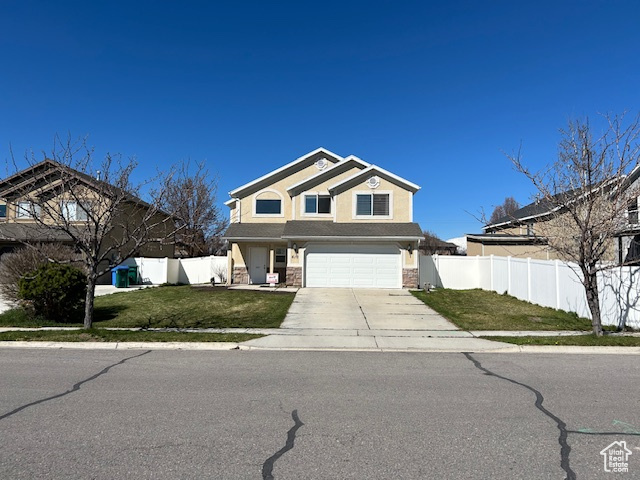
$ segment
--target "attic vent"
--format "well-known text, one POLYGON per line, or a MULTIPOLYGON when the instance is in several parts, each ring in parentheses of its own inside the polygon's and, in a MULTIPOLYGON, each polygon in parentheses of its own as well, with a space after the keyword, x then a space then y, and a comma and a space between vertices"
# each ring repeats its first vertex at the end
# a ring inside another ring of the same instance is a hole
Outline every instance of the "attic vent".
POLYGON ((369 188, 373 189, 377 188, 380 184, 380 181, 378 177, 377 176, 373 176, 369 178, 366 183, 369 188))
POLYGON ((327 159, 325 158, 320 158, 315 162, 315 166, 320 170, 323 170, 327 167, 328 163, 327 159))

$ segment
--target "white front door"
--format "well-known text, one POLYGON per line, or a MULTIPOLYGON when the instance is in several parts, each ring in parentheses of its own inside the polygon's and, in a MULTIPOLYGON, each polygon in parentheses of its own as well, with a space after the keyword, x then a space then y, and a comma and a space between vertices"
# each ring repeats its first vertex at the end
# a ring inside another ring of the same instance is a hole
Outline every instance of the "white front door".
POLYGON ((268 259, 267 248, 263 247, 250 247, 250 257, 249 280, 250 284, 262 284, 266 283, 266 276, 268 259))

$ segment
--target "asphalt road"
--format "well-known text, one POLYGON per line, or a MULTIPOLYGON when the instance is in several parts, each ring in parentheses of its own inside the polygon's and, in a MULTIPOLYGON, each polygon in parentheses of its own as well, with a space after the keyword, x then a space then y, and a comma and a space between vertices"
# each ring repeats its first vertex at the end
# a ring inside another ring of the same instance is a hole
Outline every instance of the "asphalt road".
POLYGON ((229 352, 44 350, 0 349, 0 479, 54 478, 59 479, 167 478, 270 479, 485 479, 640 478, 640 359, 636 356, 581 355, 459 354, 233 351, 229 352), (631 452, 628 473, 604 473, 602 450, 614 441, 624 441, 631 452))

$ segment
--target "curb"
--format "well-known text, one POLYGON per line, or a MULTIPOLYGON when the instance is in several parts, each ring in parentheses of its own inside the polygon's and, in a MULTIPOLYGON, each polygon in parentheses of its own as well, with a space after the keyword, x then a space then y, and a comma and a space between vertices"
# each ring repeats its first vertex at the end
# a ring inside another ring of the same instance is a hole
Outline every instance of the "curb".
POLYGON ((223 342, 50 342, 28 341, 0 341, 0 348, 24 348, 47 349, 73 349, 96 350, 131 350, 135 349, 156 350, 181 350, 222 351, 240 349, 239 343, 223 342))

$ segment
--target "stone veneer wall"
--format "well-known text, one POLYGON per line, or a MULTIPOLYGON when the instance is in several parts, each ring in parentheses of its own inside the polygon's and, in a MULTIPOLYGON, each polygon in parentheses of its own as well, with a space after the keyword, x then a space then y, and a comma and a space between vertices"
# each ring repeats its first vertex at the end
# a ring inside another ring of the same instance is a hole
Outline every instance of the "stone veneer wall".
POLYGON ((419 279, 418 268, 403 268, 403 287, 408 288, 418 288, 419 279))
POLYGON ((233 273, 232 284, 249 284, 249 277, 247 268, 244 266, 233 266, 233 273))
POLYGON ((302 267, 289 267, 289 265, 286 269, 286 282, 287 286, 302 287, 302 267))

